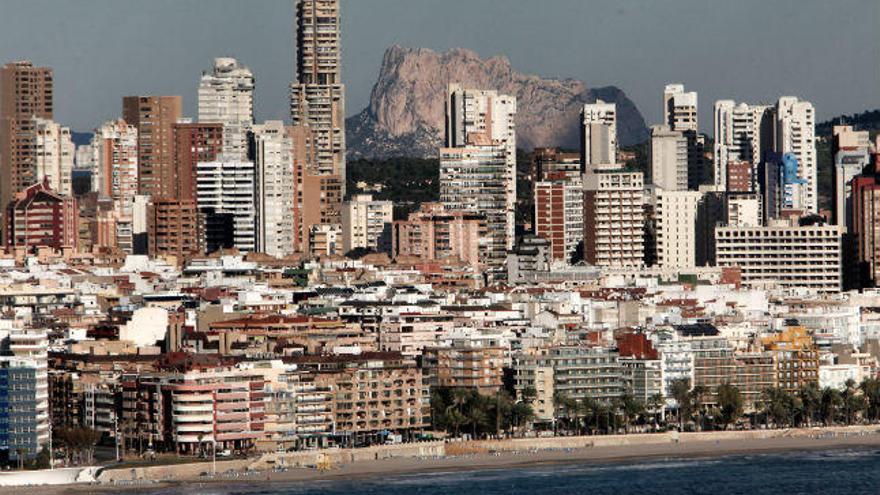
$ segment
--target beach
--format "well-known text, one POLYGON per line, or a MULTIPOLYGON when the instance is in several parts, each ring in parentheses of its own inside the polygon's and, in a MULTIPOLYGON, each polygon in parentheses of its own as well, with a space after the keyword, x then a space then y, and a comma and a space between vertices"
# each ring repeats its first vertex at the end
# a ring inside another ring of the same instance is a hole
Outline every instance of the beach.
MULTIPOLYGON (((219 470, 223 474, 214 479, 181 474, 178 479, 167 479, 160 482, 137 482, 114 484, 71 485, 27 488, 28 493, 48 495, 128 490, 133 491, 153 490, 160 487, 182 484, 189 486, 223 484, 229 486, 243 484, 364 478, 435 472, 451 472, 471 470, 505 469, 569 463, 582 464, 602 464, 654 459, 684 459, 793 452, 880 448, 880 434, 877 427, 851 427, 847 428, 782 430, 752 432, 682 433, 676 443, 668 434, 583 437, 568 437, 539 440, 545 448, 523 449, 528 441, 504 441, 463 443, 459 450, 471 450, 475 453, 427 457, 400 456, 343 463, 334 463, 325 470, 309 467, 230 473, 219 470), (574 448, 564 447, 573 444, 593 445, 574 448), (507 446, 508 450, 494 450, 499 446, 507 446), (561 448, 548 447, 556 442, 561 448)), ((210 463, 199 463, 202 469, 210 470, 210 463)), ((14 489, 0 489, 0 493, 12 493, 14 489)))

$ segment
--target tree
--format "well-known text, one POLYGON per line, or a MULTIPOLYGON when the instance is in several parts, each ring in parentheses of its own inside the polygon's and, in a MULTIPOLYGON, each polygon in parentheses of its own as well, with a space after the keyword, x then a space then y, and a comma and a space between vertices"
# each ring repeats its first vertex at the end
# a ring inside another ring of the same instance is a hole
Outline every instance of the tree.
POLYGON ((658 393, 651 396, 648 401, 647 405, 647 409, 651 412, 655 428, 657 428, 659 421, 658 417, 662 414, 665 403, 665 399, 662 393, 658 393))
POLYGON ((800 388, 798 392, 798 396, 801 402, 804 418, 808 426, 812 425, 812 424, 815 419, 816 414, 820 407, 822 398, 822 393, 815 382, 809 382, 800 388))
POLYGON ((676 408, 679 424, 679 429, 683 431, 685 420, 689 421, 693 413, 690 392, 691 390, 690 381, 686 379, 679 379, 672 382, 671 388, 672 396, 676 403, 676 408))
POLYGON ((871 422, 880 419, 880 380, 873 378, 867 378, 862 381, 859 387, 866 401, 866 416, 871 422))
POLYGON ((824 425, 834 424, 840 407, 842 403, 842 398, 840 393, 838 390, 827 387, 822 390, 820 405, 820 415, 824 425))
POLYGON ((699 420, 697 423, 697 429, 700 430, 704 421, 704 412, 705 414, 704 401, 706 396, 709 392, 707 388, 701 385, 697 385, 691 390, 689 396, 690 407, 692 411, 698 414, 699 420))
POLYGON ((737 387, 729 383, 725 383, 718 386, 717 393, 718 397, 719 415, 718 420, 724 430, 734 423, 742 416, 744 407, 742 395, 737 387))
POLYGON ((633 420, 636 419, 645 412, 645 403, 637 399, 631 393, 627 392, 618 399, 618 408, 623 417, 624 423, 624 429, 625 433, 629 433, 629 428, 633 420))

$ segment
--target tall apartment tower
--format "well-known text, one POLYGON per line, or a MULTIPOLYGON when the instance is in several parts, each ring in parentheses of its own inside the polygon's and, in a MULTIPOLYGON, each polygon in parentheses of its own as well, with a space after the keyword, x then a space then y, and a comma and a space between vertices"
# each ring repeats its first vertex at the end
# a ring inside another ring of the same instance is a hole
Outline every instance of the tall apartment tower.
POLYGON ((62 126, 51 120, 34 117, 34 147, 32 148, 36 177, 38 181, 47 180, 52 190, 64 196, 72 196, 72 176, 75 148, 71 138, 70 129, 62 126))
POLYGON ((581 160, 583 171, 593 168, 597 165, 616 163, 617 147, 617 137, 616 104, 598 100, 594 103, 584 105, 581 114, 581 160))
POLYGON ((343 253, 358 248, 370 249, 377 252, 391 252, 391 246, 393 215, 392 216, 393 205, 391 201, 374 200, 372 195, 355 195, 343 204, 342 219, 343 253))
POLYGON ((33 154, 31 150, 34 145, 35 117, 45 119, 53 119, 53 70, 47 67, 35 67, 30 61, 17 61, 3 65, 0 69, 0 178, 0 214, 5 214, 6 207, 12 201, 15 194, 40 181, 36 174, 33 154))
POLYGON ((440 149, 440 197, 447 209, 482 213, 487 216, 487 242, 485 247, 486 263, 490 268, 500 268, 503 264, 507 251, 513 247, 515 234, 516 168, 516 142, 515 129, 516 99, 512 96, 500 94, 494 91, 467 89, 452 84, 448 89, 446 109, 446 147, 440 149))
POLYGON ((277 257, 284 257, 294 253, 298 246, 296 232, 301 220, 295 207, 297 199, 298 182, 302 180, 300 171, 295 169, 294 154, 294 140, 282 121, 269 121, 253 126, 252 137, 254 145, 256 216, 256 251, 277 257))
POLYGON ((338 176, 343 197, 346 176, 345 111, 345 87, 341 79, 340 0, 296 0, 296 24, 295 29, 296 43, 295 80, 291 86, 291 121, 294 126, 308 126, 314 134, 316 170, 321 174, 338 176))
POLYGON ((101 127, 97 128, 91 142, 91 147, 95 166, 92 178, 92 190, 98 193, 100 197, 105 197, 113 199, 114 203, 131 204, 138 192, 138 163, 137 128, 121 120, 105 122, 101 127))
POLYGON ((139 194, 148 195, 154 198, 175 198, 178 179, 174 164, 174 137, 173 126, 181 117, 182 98, 178 96, 125 96, 123 100, 123 119, 138 130, 139 194))
POLYGON ((682 191, 688 189, 688 139, 680 132, 671 130, 668 125, 651 126, 651 139, 649 149, 649 182, 667 191, 682 191))
MULTIPOLYGON (((759 178, 759 166, 765 158, 768 151, 772 151, 774 146, 773 137, 775 132, 774 125, 774 108, 766 105, 752 105, 744 103, 737 103, 731 100, 720 100, 715 103, 713 124, 715 141, 714 145, 713 182, 716 187, 727 188, 728 164, 750 163, 751 169, 751 177, 759 178)), ((758 192, 757 179, 751 185, 752 191, 758 192)))
POLYGON ((508 161, 515 166, 516 152, 516 139, 514 122, 517 109, 515 97, 500 94, 492 90, 463 89, 460 85, 453 84, 448 87, 446 111, 446 147, 465 147, 484 137, 489 140, 502 145, 507 149, 508 161))
POLYGON ((680 84, 667 84, 664 90, 663 103, 663 121, 667 125, 674 131, 698 131, 698 96, 696 92, 685 92, 684 85, 680 84))
POLYGON ((199 211, 204 217, 205 225, 204 231, 206 248, 209 252, 221 248, 236 248, 244 253, 256 251, 255 176, 254 162, 231 161, 197 162, 196 175, 197 202, 199 211))
MULTIPOLYGON (((225 147, 225 127, 219 123, 203 123, 179 122, 172 125, 173 140, 173 169, 176 179, 173 194, 174 198, 197 201, 196 173, 198 164, 204 162, 211 162, 221 159, 226 160, 224 151, 225 147)), ((236 152, 230 156, 238 156, 236 152)), ((245 161, 229 159, 229 161, 245 161)), ((245 156, 247 147, 245 143, 245 156)))
POLYGON ((248 130, 254 123, 253 96, 255 81, 252 72, 233 58, 215 58, 212 70, 202 74, 198 91, 198 123, 214 123, 223 125, 223 157, 228 160, 247 160, 248 130))
POLYGON ((643 266, 645 249, 644 234, 645 215, 644 204, 644 181, 642 172, 626 172, 608 167, 607 168, 589 171, 584 175, 583 219, 584 223, 584 260, 593 265, 603 267, 634 267, 643 266))
POLYGON ((797 157, 800 178, 806 181, 805 188, 805 198, 802 206, 809 212, 818 214, 818 198, 817 167, 815 137, 815 111, 813 105, 809 102, 799 100, 797 97, 786 96, 779 98, 775 109, 776 115, 775 150, 779 154, 792 153, 797 157))

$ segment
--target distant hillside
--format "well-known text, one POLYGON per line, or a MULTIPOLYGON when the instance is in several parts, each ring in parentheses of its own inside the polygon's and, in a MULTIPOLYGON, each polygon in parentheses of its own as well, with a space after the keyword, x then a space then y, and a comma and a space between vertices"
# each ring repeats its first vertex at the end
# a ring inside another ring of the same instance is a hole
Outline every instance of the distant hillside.
POLYGON ((459 48, 441 54, 429 49, 392 46, 386 50, 377 81, 372 90, 369 107, 346 120, 348 159, 367 158, 384 158, 396 156, 421 157, 435 157, 442 141, 445 116, 445 96, 448 84, 453 83, 480 89, 491 89, 517 96, 518 109, 516 121, 517 147, 528 151, 535 147, 552 146, 579 149, 579 113, 583 105, 600 99, 617 104, 619 141, 623 145, 639 143, 648 138, 648 131, 641 113, 623 91, 615 87, 589 88, 584 82, 572 79, 555 79, 517 72, 506 58, 498 56, 483 60, 474 52, 459 48))
POLYGON ((832 129, 834 125, 850 125, 854 127, 858 130, 867 130, 875 134, 880 130, 880 110, 871 110, 860 113, 849 115, 841 115, 816 125, 816 135, 824 137, 832 135, 832 129))

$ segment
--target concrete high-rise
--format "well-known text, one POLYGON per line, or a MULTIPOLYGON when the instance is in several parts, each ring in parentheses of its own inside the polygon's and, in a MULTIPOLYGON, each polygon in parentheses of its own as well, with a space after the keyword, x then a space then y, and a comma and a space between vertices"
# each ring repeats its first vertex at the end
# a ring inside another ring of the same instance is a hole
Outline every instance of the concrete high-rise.
POLYGON ((648 177, 649 183, 668 191, 679 191, 688 189, 688 140, 681 132, 671 130, 668 125, 651 126, 651 137, 649 149, 649 172, 648 177))
POLYGON ((597 165, 616 163, 617 147, 617 137, 616 104, 598 100, 593 104, 585 104, 580 115, 581 123, 581 155, 582 171, 586 171, 597 165))
POLYGON ((72 175, 75 150, 75 146, 71 139, 70 128, 62 126, 51 120, 34 117, 34 140, 33 155, 36 181, 47 180, 51 189, 64 196, 72 196, 72 175))
POLYGON ((91 142, 95 166, 92 177, 92 191, 96 192, 102 197, 112 198, 115 203, 124 204, 132 203, 138 192, 138 165, 137 128, 121 120, 110 121, 97 128, 91 142))
POLYGON ((751 175, 754 181, 750 190, 758 193, 757 182, 759 166, 768 151, 773 150, 774 122, 774 107, 763 105, 751 105, 744 103, 737 103, 731 100, 718 100, 714 107, 714 156, 713 169, 714 183, 716 187, 725 188, 728 176, 727 167, 729 163, 739 163, 748 162, 752 168, 751 175))
POLYGON ((468 147, 440 149, 440 200, 449 211, 462 211, 485 215, 487 220, 486 242, 483 253, 486 266, 493 268, 500 268, 504 262, 507 250, 512 249, 514 241, 515 173, 508 161, 508 148, 502 144, 483 141, 468 147))
POLYGON ((138 134, 139 194, 148 195, 154 198, 177 198, 178 177, 175 169, 174 148, 174 134, 173 127, 181 117, 182 98, 178 96, 125 96, 123 100, 123 119, 129 124, 137 128, 138 134))
POLYGON ((254 153, 256 192, 255 190, 256 208, 256 250, 276 257, 286 257, 298 249, 297 229, 302 221, 296 206, 301 172, 295 167, 294 156, 294 140, 282 121, 269 121, 253 126, 252 136, 254 153))
POLYGON ((584 260, 593 265, 603 267, 637 267, 643 265, 645 248, 644 235, 645 215, 644 204, 644 181, 642 173, 611 169, 601 169, 584 174, 584 260))
POLYGON ((211 251, 221 248, 234 247, 243 252, 252 252, 256 250, 255 175, 254 163, 235 161, 215 161, 213 162, 198 162, 196 170, 196 184, 198 208, 205 219, 205 244, 207 249, 211 251), (226 228, 213 228, 222 225, 226 228))
POLYGON ((664 90, 663 103, 663 121, 672 131, 691 131, 698 132, 698 96, 696 92, 685 92, 683 84, 667 84, 664 90))
POLYGON ((870 140, 868 131, 854 131, 851 126, 834 126, 832 132, 832 156, 835 164, 834 211, 834 220, 837 225, 846 226, 846 232, 853 232, 851 223, 852 217, 852 179, 861 174, 870 161, 870 140))
POLYGON ((657 223, 657 261, 661 268, 668 269, 691 269, 698 266, 697 253, 697 226, 699 206, 704 194, 698 191, 676 190, 665 191, 657 190, 657 205, 655 214, 657 223))
POLYGON ((507 159, 515 168, 516 152, 515 116, 517 110, 515 97, 501 94, 491 90, 467 89, 453 83, 448 89, 446 104, 446 146, 452 148, 469 146, 476 139, 485 139, 504 146, 507 150, 507 159))
POLYGON ((345 116, 345 88, 341 78, 340 0, 295 0, 296 22, 295 31, 296 41, 295 80, 291 86, 291 121, 294 126, 308 126, 314 135, 316 171, 321 174, 338 176, 341 190, 340 200, 344 193, 346 171, 345 116))
POLYGON ((53 70, 47 67, 35 67, 30 61, 17 61, 3 65, 0 69, 0 178, 0 212, 5 212, 7 206, 13 198, 14 194, 38 182, 32 150, 34 145, 36 122, 34 118, 53 119, 53 70))
POLYGON ((487 218, 487 242, 485 247, 486 265, 492 268, 500 268, 503 264, 507 251, 513 247, 515 231, 516 175, 516 141, 515 130, 516 98, 489 90, 478 90, 452 85, 448 88, 446 110, 446 147, 440 149, 440 199, 449 210, 467 211, 485 214, 487 218))
POLYGON ((248 151, 248 130, 254 123, 253 96, 255 81, 252 72, 233 58, 215 58, 212 70, 202 74, 198 91, 198 122, 223 124, 223 155, 225 160, 246 160, 248 151))
POLYGON ((795 97, 786 96, 779 98, 775 110, 776 117, 775 150, 779 154, 791 153, 796 156, 799 166, 799 177, 805 181, 803 206, 809 213, 818 213, 818 183, 815 136, 815 111, 811 103, 802 101, 795 97))
POLYGON ((350 200, 343 203, 342 214, 342 232, 343 252, 346 253, 352 249, 363 248, 379 252, 391 252, 391 234, 393 218, 393 203, 390 201, 374 200, 371 195, 355 195, 350 200))

